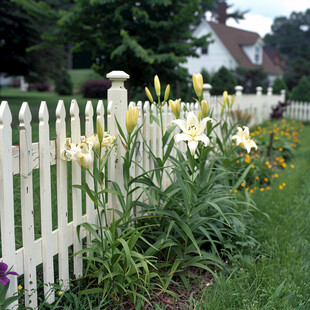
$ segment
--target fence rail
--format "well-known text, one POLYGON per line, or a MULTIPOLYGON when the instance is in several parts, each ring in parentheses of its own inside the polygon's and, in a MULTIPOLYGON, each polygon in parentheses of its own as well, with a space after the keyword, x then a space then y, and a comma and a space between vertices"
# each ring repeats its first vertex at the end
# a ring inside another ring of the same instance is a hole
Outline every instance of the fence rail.
MULTIPOLYGON (((116 117, 122 128, 125 128, 125 113, 127 109, 127 91, 124 87, 124 81, 130 77, 125 72, 113 71, 106 76, 112 81, 112 86, 108 91, 108 106, 105 112, 102 100, 98 101, 95 112, 92 102, 88 101, 85 107, 85 120, 80 120, 80 109, 76 100, 72 100, 69 112, 65 109, 64 101, 60 100, 56 109, 56 139, 50 142, 49 115, 46 102, 42 101, 39 112, 39 143, 32 143, 31 111, 27 102, 23 103, 19 115, 19 146, 12 146, 12 116, 8 102, 2 101, 0 109, 0 207, 1 229, 1 261, 5 261, 18 273, 24 276, 24 287, 28 292, 25 297, 25 306, 36 308, 38 304, 37 293, 37 266, 43 264, 43 282, 53 284, 56 278, 62 280, 65 288, 68 283, 69 277, 69 260, 68 247, 73 245, 73 251, 77 253, 82 247, 82 243, 77 239, 76 227, 83 222, 96 223, 97 218, 92 201, 85 196, 86 211, 83 215, 82 192, 76 188, 69 189, 68 184, 81 184, 84 178, 78 165, 72 161, 71 175, 68 174, 68 163, 60 159, 60 155, 65 145, 67 134, 67 124, 69 120, 72 143, 79 143, 81 134, 88 136, 94 132, 94 119, 98 119, 101 123, 103 128, 107 128, 111 135, 117 136, 116 117), (21 208, 22 236, 23 244, 21 248, 15 249, 15 212, 21 208), (39 178, 40 198, 39 205, 34 205, 33 192, 33 173, 35 169, 39 169, 39 178), (34 223, 34 208, 39 208, 41 213, 41 237, 35 240, 34 223), (14 198, 13 177, 19 177, 20 183, 20 205, 14 205, 14 198), (58 226, 53 231, 52 214, 52 199, 57 200, 57 216, 58 226), (73 213, 73 220, 68 223, 68 199, 72 199, 73 213), (58 254, 58 275, 55 274, 53 258, 58 254), (56 173, 54 177, 50 174, 52 165, 56 165, 56 173), (85 132, 81 133, 81 122, 85 122, 85 132), (56 183, 57 192, 52 192, 51 185, 56 183)), ((234 108, 252 114, 254 123, 259 123, 268 118, 273 105, 283 99, 283 95, 263 95, 259 92, 255 95, 242 95, 239 89, 236 96, 234 108)), ((152 151, 157 157, 161 148, 160 129, 151 122, 150 113, 157 113, 156 109, 147 102, 140 102, 136 103, 140 110, 138 125, 144 122, 143 131, 144 139, 149 142, 152 151)), ((125 152, 119 138, 117 144, 115 151, 111 153, 108 165, 109 178, 121 185, 122 175, 121 157, 125 152)), ((135 159, 146 170, 152 169, 152 162, 143 144, 143 139, 139 136, 135 159)), ((220 98, 211 96, 205 87, 204 92, 204 98, 208 100, 215 119, 219 119, 221 107, 219 103, 220 98)), ((73 257, 73 274, 77 277, 82 275, 83 267, 81 258, 73 257)), ((164 126, 168 126, 174 118, 167 105, 163 105, 163 112, 164 126)), ((17 277, 11 277, 11 284, 8 294, 12 295, 17 292, 17 277)), ((108 200, 109 207, 119 208, 118 202, 115 196, 109 195, 108 200)), ((181 103, 189 110, 198 112, 199 107, 197 103, 181 103)), ((49 292, 50 286, 45 286, 44 293, 50 303, 55 300, 55 296, 49 292)), ((131 174, 134 176, 140 174, 142 169, 137 166, 132 168, 131 174)), ((94 186, 93 181, 88 175, 84 177, 90 188, 94 186)), ((82 231, 81 238, 89 237, 82 231)), ((179 145, 185 152, 185 144, 179 145)), ((180 116, 184 118, 183 108, 180 116)), ((163 181, 168 184, 169 178, 163 181)))

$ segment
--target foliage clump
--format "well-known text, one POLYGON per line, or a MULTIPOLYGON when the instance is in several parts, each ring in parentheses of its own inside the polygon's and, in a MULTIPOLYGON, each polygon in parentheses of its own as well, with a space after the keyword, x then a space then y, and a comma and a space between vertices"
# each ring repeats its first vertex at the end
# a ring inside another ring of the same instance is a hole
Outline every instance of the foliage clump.
POLYGON ((226 67, 222 66, 212 77, 211 79, 211 83, 212 87, 211 92, 212 95, 222 95, 225 90, 229 93, 234 93, 234 88, 237 84, 237 81, 231 71, 229 71, 226 67))

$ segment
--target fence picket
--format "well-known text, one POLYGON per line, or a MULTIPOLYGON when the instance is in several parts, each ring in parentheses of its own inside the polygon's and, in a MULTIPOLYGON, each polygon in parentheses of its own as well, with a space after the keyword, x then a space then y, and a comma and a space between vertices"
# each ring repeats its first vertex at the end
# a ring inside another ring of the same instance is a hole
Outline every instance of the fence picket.
MULTIPOLYGON (((93 114, 94 114, 93 106, 91 101, 87 101, 87 103, 85 109, 85 136, 87 137, 91 136, 94 132, 93 114)), ((90 199, 88 195, 86 195, 86 207, 87 221, 91 224, 95 224, 96 222, 96 215, 93 201, 90 199)), ((90 174, 86 171, 86 182, 91 190, 95 189, 94 188, 94 181, 90 174)), ((87 239, 89 245, 91 241, 88 234, 87 234, 87 239)), ((93 165, 89 167, 89 171, 93 172, 93 165)))
MULTIPOLYGON (((50 139, 49 130, 49 116, 47 106, 45 101, 42 101, 40 106, 39 115, 39 137, 40 171, 40 193, 41 215, 42 239, 42 249, 43 267, 44 283, 49 284, 54 283, 53 249, 51 245, 53 244, 52 239, 52 220, 51 197, 51 186, 50 163, 50 147, 49 143, 50 139)), ((50 291, 51 287, 48 285, 44 285, 44 292, 47 303, 53 303, 55 299, 54 292, 50 291)))
POLYGON ((34 241, 33 197, 32 170, 32 134, 31 121, 32 117, 28 103, 24 102, 21 107, 19 115, 20 126, 20 175, 21 197, 22 230, 24 254, 24 271, 25 289, 30 293, 25 295, 25 306, 37 307, 37 294, 36 290, 37 286, 36 267, 34 261, 35 252, 34 241))
MULTIPOLYGON (((2 258, 9 266, 16 270, 15 243, 15 234, 14 211, 13 182, 12 153, 12 127, 11 129, 12 115, 7 101, 2 101, 0 108, 0 208, 1 230, 1 236, 2 258)), ((13 276, 10 276, 10 285, 7 294, 7 298, 17 292, 17 277, 13 276)), ((14 302, 11 306, 11 308, 16 307, 18 303, 14 302)))
MULTIPOLYGON (((76 227, 82 223, 82 201, 81 190, 74 187, 72 189, 72 195, 73 217, 73 229, 72 233, 74 237, 73 238, 73 248, 74 254, 82 249, 82 243, 80 242, 76 233, 76 227)), ((80 144, 80 138, 81 134, 80 125, 79 108, 76 100, 72 100, 70 108, 71 124, 71 137, 72 143, 80 144)), ((72 185, 81 185, 81 169, 78 163, 72 160, 72 185)), ((82 261, 77 254, 73 259, 74 269, 74 275, 78 278, 82 276, 83 266, 82 261)))
POLYGON ((56 142, 57 158, 56 162, 57 184, 57 202, 58 224, 58 239, 59 263, 58 261, 59 269, 59 278, 62 283, 62 290, 67 290, 69 283, 69 270, 68 247, 68 236, 67 232, 68 218, 67 191, 67 162, 61 159, 60 155, 65 146, 66 140, 66 112, 64 103, 61 99, 58 103, 56 110, 56 142))

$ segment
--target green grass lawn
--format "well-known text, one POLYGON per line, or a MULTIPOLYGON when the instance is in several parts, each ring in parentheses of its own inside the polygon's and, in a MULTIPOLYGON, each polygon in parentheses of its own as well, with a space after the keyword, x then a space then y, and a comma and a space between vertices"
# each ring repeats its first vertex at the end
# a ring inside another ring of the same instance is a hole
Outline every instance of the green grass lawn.
POLYGON ((258 220, 258 224, 253 231, 253 236, 260 242, 261 246, 248 255, 243 254, 233 262, 233 271, 230 275, 226 274, 221 274, 218 279, 209 287, 204 290, 203 298, 204 302, 197 302, 197 309, 255 309, 259 310, 266 309, 310 309, 310 186, 310 127, 306 126, 301 137, 302 143, 297 151, 294 161, 295 169, 285 169, 274 185, 272 191, 257 194, 254 199, 259 210, 255 216, 258 220), (279 186, 285 184, 284 188, 280 191, 279 186))
POLYGON ((75 69, 73 70, 69 70, 69 72, 73 85, 73 91, 74 93, 78 93, 80 90, 81 85, 88 80, 102 79, 105 78, 101 76, 92 70, 90 69, 75 69))

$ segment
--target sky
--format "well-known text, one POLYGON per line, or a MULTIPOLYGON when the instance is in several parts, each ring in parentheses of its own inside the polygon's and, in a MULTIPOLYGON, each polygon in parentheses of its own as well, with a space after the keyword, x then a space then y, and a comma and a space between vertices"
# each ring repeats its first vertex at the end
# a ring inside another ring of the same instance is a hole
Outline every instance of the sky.
POLYGON ((310 0, 227 0, 228 5, 232 5, 232 10, 237 9, 242 11, 249 10, 249 11, 245 16, 245 20, 240 20, 238 25, 232 18, 227 21, 227 25, 230 26, 247 30, 257 32, 263 37, 266 33, 271 32, 271 27, 273 20, 277 17, 284 16, 289 17, 292 11, 299 12, 303 12, 310 8, 310 0))

